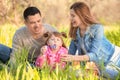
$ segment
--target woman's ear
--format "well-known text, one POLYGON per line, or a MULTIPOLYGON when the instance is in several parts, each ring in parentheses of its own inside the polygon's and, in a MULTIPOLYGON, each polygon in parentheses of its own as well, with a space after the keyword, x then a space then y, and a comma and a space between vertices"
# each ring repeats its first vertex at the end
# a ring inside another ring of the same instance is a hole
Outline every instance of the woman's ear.
POLYGON ((61 32, 62 36, 65 38, 67 38, 67 36, 65 32, 61 32))

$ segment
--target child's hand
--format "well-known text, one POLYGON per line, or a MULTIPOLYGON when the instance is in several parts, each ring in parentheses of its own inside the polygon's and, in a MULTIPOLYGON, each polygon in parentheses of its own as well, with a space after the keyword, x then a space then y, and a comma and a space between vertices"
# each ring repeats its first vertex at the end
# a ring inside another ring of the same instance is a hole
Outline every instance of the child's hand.
POLYGON ((42 48, 41 46, 41 53, 44 54, 47 50, 47 46, 43 46, 42 48))
POLYGON ((36 59, 35 65, 40 68, 41 68, 45 67, 46 63, 46 56, 44 55, 40 56, 36 59))

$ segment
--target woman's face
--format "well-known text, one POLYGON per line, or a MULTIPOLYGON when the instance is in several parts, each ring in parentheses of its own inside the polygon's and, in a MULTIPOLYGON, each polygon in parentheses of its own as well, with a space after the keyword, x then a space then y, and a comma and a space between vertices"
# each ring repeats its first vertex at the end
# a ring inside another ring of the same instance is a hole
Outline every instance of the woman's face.
POLYGON ((57 37, 53 35, 49 38, 49 39, 47 43, 51 48, 58 49, 62 46, 63 42, 62 42, 61 38, 57 37))
POLYGON ((77 27, 80 26, 82 22, 81 21, 79 17, 72 8, 70 11, 70 20, 73 27, 77 27))

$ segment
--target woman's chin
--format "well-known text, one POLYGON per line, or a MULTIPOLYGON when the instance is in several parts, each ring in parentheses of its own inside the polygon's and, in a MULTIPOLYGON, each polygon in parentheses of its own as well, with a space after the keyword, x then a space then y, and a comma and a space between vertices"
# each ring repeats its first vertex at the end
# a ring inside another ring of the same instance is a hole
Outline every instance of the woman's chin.
POLYGON ((73 25, 73 27, 79 27, 77 25, 73 25))

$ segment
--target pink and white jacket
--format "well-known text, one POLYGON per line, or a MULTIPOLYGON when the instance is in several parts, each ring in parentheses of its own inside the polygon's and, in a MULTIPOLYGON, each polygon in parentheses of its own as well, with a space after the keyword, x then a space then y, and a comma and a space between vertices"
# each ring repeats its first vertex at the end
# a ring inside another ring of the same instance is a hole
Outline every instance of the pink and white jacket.
POLYGON ((61 61, 60 58, 60 56, 64 54, 68 54, 68 49, 63 47, 61 47, 57 53, 53 54, 49 46, 47 46, 47 50, 46 53, 41 56, 38 56, 38 57, 35 63, 36 66, 42 68, 43 66, 44 64, 45 66, 46 61, 48 65, 54 69, 56 67, 56 63, 60 64, 60 67, 63 68, 65 67, 66 63, 61 61))

